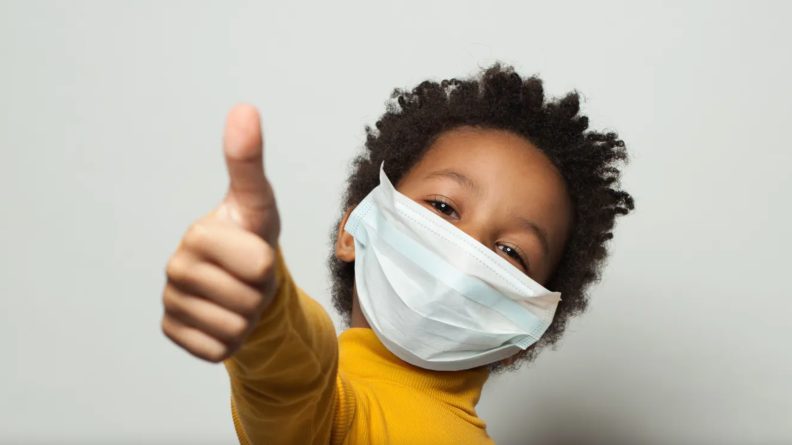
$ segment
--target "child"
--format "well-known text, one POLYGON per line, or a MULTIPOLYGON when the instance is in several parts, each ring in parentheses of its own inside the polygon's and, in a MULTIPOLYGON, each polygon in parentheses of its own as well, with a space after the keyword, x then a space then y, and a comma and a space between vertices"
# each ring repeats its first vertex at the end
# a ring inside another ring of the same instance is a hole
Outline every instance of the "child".
POLYGON ((632 197, 618 188, 620 162, 626 160, 625 146, 614 133, 587 132, 588 118, 579 115, 579 98, 574 92, 557 101, 546 101, 539 78, 523 79, 511 69, 495 65, 474 79, 424 82, 411 91, 396 90, 386 114, 367 132, 366 151, 354 161, 330 259, 334 304, 351 327, 337 338, 327 312, 293 283, 277 243, 281 224, 272 190, 264 174, 262 140, 257 112, 250 106, 238 106, 230 112, 224 136, 224 150, 230 177, 229 194, 217 209, 191 226, 168 264, 162 329, 170 339, 200 359, 225 363, 232 382, 232 415, 241 444, 492 444, 474 409, 489 373, 532 359, 542 348, 556 344, 570 318, 587 308, 586 288, 597 279, 616 217, 633 209, 632 197))

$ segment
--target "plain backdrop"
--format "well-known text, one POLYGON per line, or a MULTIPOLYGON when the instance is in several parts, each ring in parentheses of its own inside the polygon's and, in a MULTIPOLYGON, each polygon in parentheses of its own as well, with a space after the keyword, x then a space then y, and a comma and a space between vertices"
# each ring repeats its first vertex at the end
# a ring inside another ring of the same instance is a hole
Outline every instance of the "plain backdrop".
POLYGON ((544 78, 550 96, 579 89, 593 128, 617 130, 633 154, 622 183, 637 199, 637 212, 619 222, 611 260, 601 283, 592 290, 591 311, 571 325, 558 351, 546 351, 530 368, 488 381, 478 411, 498 444, 792 444, 792 295, 789 290, 792 211, 789 134, 792 111, 789 2, 540 2, 404 1, 396 2, 0 1, 0 444, 46 444, 235 443, 225 369, 196 360, 164 339, 159 327, 165 264, 187 226, 219 203, 227 183, 220 142, 226 112, 238 101, 254 103, 261 111, 266 141, 266 162, 283 218, 282 246, 297 283, 330 309, 325 259, 349 162, 363 145, 365 124, 374 124, 394 88, 413 87, 422 80, 467 76, 499 60, 544 78))

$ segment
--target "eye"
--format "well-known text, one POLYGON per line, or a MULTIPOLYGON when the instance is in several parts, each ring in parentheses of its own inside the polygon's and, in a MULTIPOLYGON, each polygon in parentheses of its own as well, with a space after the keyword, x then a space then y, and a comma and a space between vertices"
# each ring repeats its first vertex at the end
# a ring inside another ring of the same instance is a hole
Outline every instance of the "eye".
POLYGON ((517 262, 518 262, 527 274, 529 270, 527 258, 518 247, 508 245, 500 244, 496 247, 517 262))
POLYGON ((459 216, 454 208, 450 204, 439 197, 438 197, 427 200, 427 201, 436 211, 451 218, 455 219, 459 219, 459 216))

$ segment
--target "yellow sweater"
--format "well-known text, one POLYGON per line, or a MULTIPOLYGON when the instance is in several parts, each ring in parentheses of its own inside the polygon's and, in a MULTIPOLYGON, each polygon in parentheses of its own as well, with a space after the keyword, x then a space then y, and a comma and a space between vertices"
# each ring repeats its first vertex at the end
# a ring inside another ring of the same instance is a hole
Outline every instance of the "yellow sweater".
POLYGON ((279 288, 278 294, 241 350, 225 363, 231 380, 232 396, 232 414, 240 444, 345 444, 406 444, 410 445, 475 444, 494 444, 486 431, 486 424, 476 416, 475 408, 489 372, 484 368, 453 372, 428 371, 403 362, 387 350, 370 329, 354 328, 345 331, 337 339, 331 320, 323 308, 295 285, 279 251, 276 272, 279 288))

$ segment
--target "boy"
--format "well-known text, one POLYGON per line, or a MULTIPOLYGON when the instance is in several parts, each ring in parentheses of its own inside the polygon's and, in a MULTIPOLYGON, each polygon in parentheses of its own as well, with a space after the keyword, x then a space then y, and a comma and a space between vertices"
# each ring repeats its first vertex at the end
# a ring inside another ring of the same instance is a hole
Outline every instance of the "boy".
POLYGON ((618 163, 627 159, 624 145, 615 134, 587 131, 588 118, 579 115, 579 97, 572 93, 557 101, 546 101, 539 78, 523 78, 498 64, 474 79, 424 82, 411 91, 396 90, 387 112, 367 134, 366 151, 355 159, 330 260, 335 305, 351 327, 337 338, 327 313, 293 283, 278 246, 280 223, 272 189, 264 174, 261 129, 255 109, 240 105, 229 113, 223 145, 230 178, 229 194, 217 209, 191 226, 168 264, 162 329, 170 339, 200 359, 225 363, 232 382, 232 414, 241 444, 492 444, 474 409, 488 374, 533 358, 541 348, 556 344, 570 318, 587 308, 586 287, 598 278, 616 216, 626 214, 634 207, 631 196, 618 188, 618 163))

